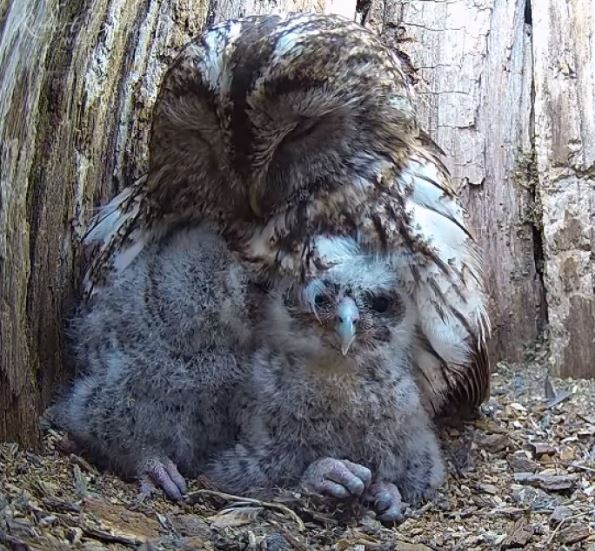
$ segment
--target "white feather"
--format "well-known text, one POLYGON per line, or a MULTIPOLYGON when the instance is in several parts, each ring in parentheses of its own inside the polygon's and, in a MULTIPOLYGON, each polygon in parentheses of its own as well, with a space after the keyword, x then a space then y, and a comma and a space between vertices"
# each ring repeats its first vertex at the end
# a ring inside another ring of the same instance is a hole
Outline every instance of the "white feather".
MULTIPOLYGON (((141 200, 143 196, 143 186, 146 180, 143 175, 133 186, 129 186, 116 196, 93 217, 89 225, 89 229, 83 240, 85 245, 97 245, 96 258, 101 260, 106 254, 111 255, 110 264, 116 271, 121 271, 127 268, 143 249, 154 233, 150 231, 131 231, 131 226, 137 219, 141 212, 141 200), (119 243, 120 237, 130 231, 128 238, 119 243), (117 244, 113 253, 114 244, 117 244)), ((85 274, 83 281, 83 289, 86 295, 92 295, 95 291, 96 265, 92 264, 85 274)))
POLYGON ((196 45, 193 46, 198 53, 195 57, 200 60, 198 63, 198 67, 201 73, 206 76, 205 80, 210 86, 213 91, 219 91, 222 95, 227 94, 231 81, 233 75, 233 71, 227 67, 229 58, 231 53, 234 49, 235 43, 239 37, 242 26, 240 22, 232 22, 214 28, 205 34, 202 38, 207 48, 200 48, 196 45))
POLYGON ((113 263, 114 269, 117 271, 122 271, 128 267, 140 253, 143 249, 145 245, 145 240, 142 236, 133 240, 130 246, 124 248, 115 255, 113 263))
MULTIPOLYGON (((106 243, 112 235, 113 236, 124 221, 121 206, 129 200, 133 194, 134 190, 133 186, 128 186, 108 203, 99 209, 96 214, 91 220, 89 224, 89 229, 84 238, 84 244, 101 243, 106 243)), ((135 210, 138 212, 138 205, 135 210)))
POLYGON ((401 184, 411 188, 413 192, 411 198, 416 204, 426 207, 429 207, 441 213, 445 216, 459 221, 463 221, 463 210, 459 203, 451 196, 447 195, 440 185, 441 181, 443 177, 434 163, 422 159, 419 157, 413 156, 398 177, 401 184))
POLYGON ((325 263, 333 265, 339 263, 349 260, 359 253, 360 248, 358 244, 352 237, 320 235, 314 239, 314 247, 318 255, 325 263))

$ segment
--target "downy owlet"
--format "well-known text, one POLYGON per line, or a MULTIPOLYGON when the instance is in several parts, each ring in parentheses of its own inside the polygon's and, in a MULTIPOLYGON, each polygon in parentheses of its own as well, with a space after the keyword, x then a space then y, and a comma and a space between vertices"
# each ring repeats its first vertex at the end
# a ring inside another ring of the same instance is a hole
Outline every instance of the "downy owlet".
POLYGON ((382 520, 396 520, 401 514, 401 497, 412 503, 431 494, 443 480, 444 468, 437 440, 428 415, 421 403, 418 389, 412 376, 410 359, 417 314, 409 299, 398 291, 400 283, 385 258, 362 254, 353 240, 342 238, 320 238, 317 244, 326 258, 333 261, 334 267, 302 290, 291 288, 271 293, 257 333, 259 346, 252 365, 245 406, 239 419, 240 441, 215 458, 208 473, 218 486, 233 493, 266 492, 276 486, 302 486, 309 490, 339 498, 354 496, 369 501, 382 520))

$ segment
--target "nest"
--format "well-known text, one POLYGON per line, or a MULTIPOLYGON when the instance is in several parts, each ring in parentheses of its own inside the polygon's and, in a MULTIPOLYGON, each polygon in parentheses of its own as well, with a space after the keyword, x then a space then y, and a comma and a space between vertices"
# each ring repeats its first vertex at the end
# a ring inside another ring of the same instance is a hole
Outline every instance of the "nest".
POLYGON ((476 421, 442 430, 443 445, 449 468, 449 478, 434 499, 417 509, 407 509, 405 521, 395 526, 383 525, 355 503, 316 502, 298 494, 281 494, 274 500, 267 502, 219 493, 201 478, 191 483, 187 501, 173 504, 158 495, 147 497, 140 494, 136 483, 126 483, 110 473, 101 473, 83 458, 60 450, 61 434, 48 430, 44 438, 42 454, 34 454, 13 444, 0 444, 0 548, 20 551, 73 549, 214 550, 324 550, 347 551, 388 550, 404 551, 506 549, 548 550, 559 549, 595 551, 595 381, 560 381, 548 378, 539 361, 513 368, 502 363, 493 377, 492 399, 483 407, 483 416, 476 421))

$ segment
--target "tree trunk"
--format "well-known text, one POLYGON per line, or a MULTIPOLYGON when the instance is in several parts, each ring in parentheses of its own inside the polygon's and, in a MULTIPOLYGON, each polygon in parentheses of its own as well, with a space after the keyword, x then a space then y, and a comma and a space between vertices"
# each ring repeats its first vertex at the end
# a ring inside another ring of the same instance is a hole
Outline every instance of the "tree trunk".
POLYGON ((433 1, 386 0, 372 5, 368 22, 407 52, 418 69, 419 120, 448 155, 448 165, 470 213, 473 228, 484 252, 493 326, 492 359, 522 359, 523 346, 533 342, 543 329, 545 322, 545 306, 539 262, 540 235, 536 228, 532 133, 532 68, 531 27, 526 18, 525 0, 475 0, 433 1))
MULTIPOLYGON (((529 0, 359 0, 356 18, 381 33, 386 42, 406 50, 419 70, 420 118, 447 154, 455 181, 460 185, 486 256, 495 330, 493 358, 519 359, 524 347, 539 335, 549 315, 552 341, 552 364, 560 373, 593 376, 595 364, 593 286, 594 149, 594 5, 591 0, 545 0, 532 20, 529 0), (575 32, 561 32, 573 23, 575 32)), ((206 24, 239 15, 313 9, 355 16, 356 0, 0 0, 0 440, 17 440, 32 446, 37 440, 37 418, 67 374, 63 362, 63 323, 73 308, 79 277, 80 241, 93 208, 145 171, 151 110, 163 72, 180 47, 206 24)))
POLYGON ((325 0, 0 0, 0 153, 2 189, 0 199, 0 440, 17 440, 32 446, 37 440, 37 416, 49 403, 58 382, 64 381, 66 375, 63 363, 63 324, 73 306, 79 274, 80 241, 94 206, 102 203, 145 170, 150 113, 163 72, 181 46, 198 33, 205 24, 244 14, 308 10, 355 11, 355 0, 326 5, 325 0))
POLYGON ((595 377, 595 2, 591 0, 574 0, 563 2, 555 0, 542 0, 533 15, 534 38, 533 47, 535 62, 535 145, 539 185, 537 189, 542 211, 543 246, 545 261, 545 276, 549 321, 550 365, 555 373, 562 376, 595 377))
POLYGON ((595 2, 591 0, 433 0, 374 0, 360 3, 360 17, 409 54, 419 71, 420 119, 441 147, 449 154, 448 164, 465 200, 485 256, 493 322, 492 359, 522 360, 525 349, 548 326, 549 364, 554 375, 595 378, 595 2))

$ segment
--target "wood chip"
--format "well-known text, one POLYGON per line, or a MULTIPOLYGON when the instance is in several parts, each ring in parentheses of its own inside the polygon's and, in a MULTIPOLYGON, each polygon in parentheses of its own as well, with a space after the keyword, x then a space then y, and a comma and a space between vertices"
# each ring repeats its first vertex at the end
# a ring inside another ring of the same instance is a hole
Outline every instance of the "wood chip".
POLYGON ((522 484, 528 484, 542 489, 548 491, 564 491, 572 489, 575 487, 579 479, 577 475, 570 474, 564 475, 549 475, 529 473, 514 473, 514 480, 522 484))
POLYGON ((552 446, 546 443, 540 442, 535 442, 530 444, 531 447, 535 456, 539 457, 543 455, 552 455, 556 453, 556 449, 552 446))
POLYGON ((533 472, 538 470, 542 467, 540 464, 527 457, 526 457, 524 453, 515 454, 508 457, 507 461, 511 469, 516 472, 533 472))
POLYGON ((499 492, 499 490, 495 485, 489 484, 479 484, 479 489, 483 492, 488 494, 495 495, 499 492))
POLYGON ((397 541, 396 544, 395 551, 431 551, 433 549, 423 544, 408 543, 401 541, 397 541))
POLYGON ((108 543, 118 543, 132 547, 136 547, 142 543, 140 540, 119 534, 114 534, 95 528, 87 526, 83 526, 82 529, 83 533, 87 536, 100 541, 108 543))
POLYGON ((584 524, 580 523, 575 523, 568 526, 560 530, 557 535, 557 541, 563 544, 567 545, 571 545, 579 542, 587 538, 591 533, 589 527, 584 524))
POLYGON ((384 526, 358 502, 336 502, 292 492, 271 496, 269 503, 217 492, 208 478, 187 479, 191 490, 185 500, 171 503, 158 492, 146 499, 139 499, 137 483, 123 481, 70 454, 57 451, 55 444, 62 436, 55 432, 43 436, 43 453, 35 453, 10 444, 0 444, 0 549, 24 551, 81 549, 87 551, 138 549, 144 551, 175 548, 183 551, 229 549, 317 551, 328 550, 403 551, 511 549, 545 551, 563 548, 595 551, 595 446, 592 435, 595 419, 595 381, 568 382, 555 380, 557 396, 571 388, 574 398, 553 409, 546 408, 543 399, 543 368, 523 365, 514 369, 499 365, 493 377, 493 395, 480 418, 440 432, 450 473, 434 500, 405 509, 406 521, 396 526, 384 526), (522 379, 520 393, 515 379, 522 379))
POLYGON ((572 516, 573 515, 573 511, 570 507, 566 506, 557 506, 554 510, 550 516, 550 521, 554 522, 559 523, 572 516))
POLYGON ((30 551, 32 548, 23 541, 18 538, 4 532, 0 530, 0 544, 4 544, 9 549, 13 551, 30 551))
POLYGON ((504 538, 501 544, 501 549, 509 549, 519 547, 524 547, 531 539, 534 532, 533 528, 529 525, 525 519, 521 519, 514 523, 512 532, 504 538))
POLYGON ((84 500, 83 509, 84 513, 91 513, 93 517, 99 520, 103 529, 108 530, 115 537, 127 542, 138 541, 143 541, 158 537, 160 530, 160 525, 158 521, 140 512, 131 511, 120 505, 113 504, 98 498, 90 497, 84 500))
POLYGON ((482 439, 478 442, 479 446, 484 449, 493 453, 497 453, 504 450, 510 446, 510 440, 508 436, 504 434, 492 434, 482 439))

